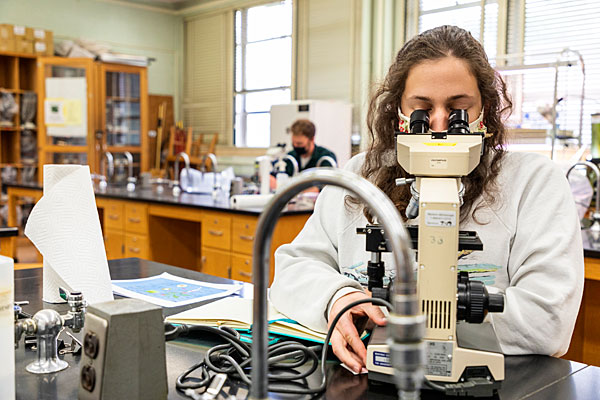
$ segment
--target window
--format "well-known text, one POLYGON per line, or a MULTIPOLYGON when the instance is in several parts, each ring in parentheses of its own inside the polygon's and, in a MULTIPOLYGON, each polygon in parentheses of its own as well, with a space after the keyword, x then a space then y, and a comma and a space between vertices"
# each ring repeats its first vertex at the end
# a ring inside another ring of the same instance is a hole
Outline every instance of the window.
POLYGON ((419 11, 419 33, 432 28, 443 25, 453 25, 458 26, 468 31, 483 44, 488 57, 492 59, 496 57, 497 51, 498 15, 498 4, 497 0, 489 0, 485 2, 484 13, 483 12, 484 23, 481 24, 482 11, 481 8, 481 1, 465 0, 420 0, 419 11), (483 35, 481 31, 483 27, 483 35))
POLYGON ((234 144, 239 147, 268 147, 270 142, 270 105, 289 103, 291 99, 292 53, 292 0, 286 0, 235 11, 235 75, 234 98, 234 144))
MULTIPOLYGON (((582 142, 588 145, 591 141, 591 114, 600 111, 600 31, 588 28, 595 26, 600 19, 600 9, 596 0, 512 0, 509 6, 517 8, 524 3, 524 31, 521 35, 509 34, 509 48, 520 49, 523 54, 519 62, 526 65, 552 65, 559 61, 564 65, 559 68, 557 84, 556 122, 559 136, 579 136, 581 119, 582 142), (585 87, 583 113, 581 113, 581 89, 583 82, 583 73, 576 53, 560 54, 566 47, 581 54, 585 64, 585 87)), ((514 120, 518 127, 529 129, 541 129, 548 130, 552 129, 551 118, 544 118, 540 111, 551 110, 554 102, 554 91, 555 69, 551 67, 525 71, 511 82, 518 100, 513 114, 517 114, 514 120)), ((566 139, 565 143, 577 144, 577 141, 566 139)), ((509 21, 510 25, 517 26, 518 22, 509 21)))

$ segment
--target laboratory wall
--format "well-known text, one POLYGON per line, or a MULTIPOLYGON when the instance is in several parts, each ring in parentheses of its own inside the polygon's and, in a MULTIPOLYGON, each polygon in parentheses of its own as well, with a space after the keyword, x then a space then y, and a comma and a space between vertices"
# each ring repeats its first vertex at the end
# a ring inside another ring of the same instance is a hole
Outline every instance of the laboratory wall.
POLYGON ((172 95, 176 101, 181 97, 181 75, 183 55, 183 19, 172 12, 137 4, 129 4, 117 1, 104 0, 0 0, 0 23, 20 24, 53 31, 55 43, 65 40, 85 39, 108 45, 116 52, 152 57, 156 59, 150 66, 148 70, 149 93, 157 94, 172 95))

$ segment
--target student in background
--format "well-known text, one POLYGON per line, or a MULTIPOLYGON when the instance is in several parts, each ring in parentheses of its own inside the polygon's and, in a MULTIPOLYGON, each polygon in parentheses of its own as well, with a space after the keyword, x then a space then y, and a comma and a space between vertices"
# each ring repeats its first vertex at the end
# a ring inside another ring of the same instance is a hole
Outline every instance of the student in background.
MULTIPOLYGON (((291 127, 292 137, 292 145, 294 149, 288 153, 297 160, 300 171, 316 167, 319 159, 325 156, 331 157, 337 161, 335 154, 329 150, 315 144, 315 125, 310 121, 306 119, 299 119, 294 122, 291 127)), ((293 167, 291 162, 287 161, 286 173, 291 177, 293 173, 293 167)), ((329 167, 333 166, 328 160, 324 160, 320 166, 329 167)))

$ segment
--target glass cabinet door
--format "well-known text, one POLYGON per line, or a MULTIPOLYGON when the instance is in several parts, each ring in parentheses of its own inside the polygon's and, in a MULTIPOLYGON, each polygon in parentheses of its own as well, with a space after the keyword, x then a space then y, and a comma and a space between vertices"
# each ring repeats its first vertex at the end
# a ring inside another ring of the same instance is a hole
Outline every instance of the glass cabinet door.
POLYGON ((115 165, 115 176, 113 181, 122 182, 124 177, 125 152, 131 153, 133 158, 134 176, 149 168, 145 165, 147 157, 143 154, 146 145, 147 123, 146 119, 147 99, 147 89, 146 68, 114 64, 101 64, 100 69, 101 108, 100 113, 102 117, 102 149, 113 154, 115 165))
MULTIPOLYGON (((38 107, 40 131, 39 140, 39 171, 43 172, 43 165, 48 163, 61 164, 87 164, 94 165, 94 150, 93 146, 94 118, 92 95, 94 88, 93 72, 94 64, 93 60, 87 59, 49 57, 39 59, 38 68, 40 100, 38 107)), ((41 183, 42 177, 40 172, 39 177, 41 183)))
POLYGON ((140 146, 140 78, 139 74, 130 73, 112 72, 106 72, 106 98, 105 103, 106 109, 105 113, 106 123, 106 143, 108 147, 140 146))

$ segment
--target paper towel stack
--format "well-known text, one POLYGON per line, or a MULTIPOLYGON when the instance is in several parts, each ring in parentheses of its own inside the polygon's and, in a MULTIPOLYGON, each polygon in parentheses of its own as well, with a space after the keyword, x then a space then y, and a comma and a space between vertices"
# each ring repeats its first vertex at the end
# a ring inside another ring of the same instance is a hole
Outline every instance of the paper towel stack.
POLYGON ((58 287, 82 292, 86 300, 91 304, 98 302, 113 300, 110 278, 100 223, 88 166, 74 165, 44 165, 44 175, 43 196, 33 208, 25 228, 25 234, 34 244, 43 256, 43 300, 52 303, 63 302, 59 295, 58 287))

